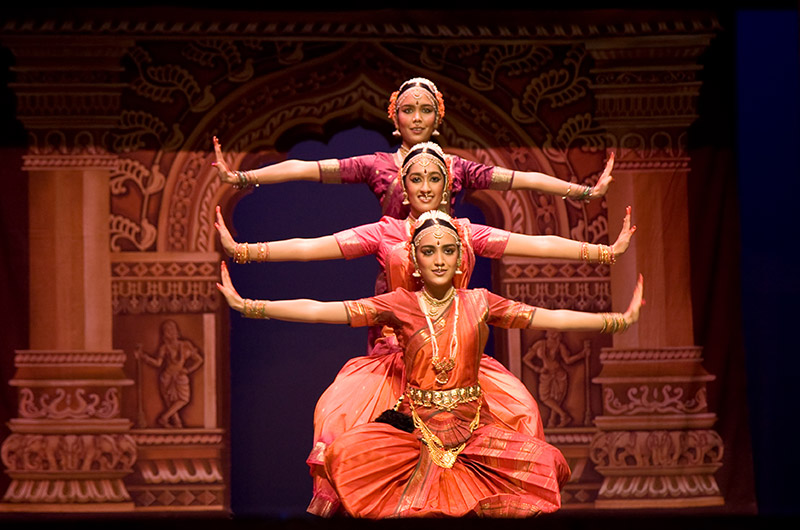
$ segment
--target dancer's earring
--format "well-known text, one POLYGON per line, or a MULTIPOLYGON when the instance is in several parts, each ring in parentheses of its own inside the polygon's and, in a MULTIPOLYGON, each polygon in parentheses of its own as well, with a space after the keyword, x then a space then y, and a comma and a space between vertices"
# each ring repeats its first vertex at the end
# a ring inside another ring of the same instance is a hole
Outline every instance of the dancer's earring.
POLYGON ((420 273, 419 269, 415 269, 415 270, 412 274, 412 276, 416 278, 420 278, 421 276, 421 271, 420 273))
POLYGON ((435 129, 432 133, 431 135, 434 136, 438 136, 440 135, 439 131, 435 129))
POLYGON ((408 205, 410 204, 408 198, 407 192, 405 191, 403 191, 403 197, 402 204, 404 205, 408 205))
POLYGON ((448 192, 446 191, 444 191, 442 195, 441 203, 439 204, 446 205, 448 204, 448 192))
POLYGON ((401 136, 401 132, 400 134, 399 130, 395 129, 392 133, 392 135, 396 137, 400 137, 401 136))

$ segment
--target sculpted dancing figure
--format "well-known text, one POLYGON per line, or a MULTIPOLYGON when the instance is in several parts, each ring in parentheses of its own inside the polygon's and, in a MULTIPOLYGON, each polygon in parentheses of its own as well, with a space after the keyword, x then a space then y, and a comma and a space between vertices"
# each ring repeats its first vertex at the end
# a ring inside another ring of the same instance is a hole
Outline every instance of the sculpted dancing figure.
POLYGON ((418 291, 399 288, 381 295, 353 301, 325 302, 310 300, 271 301, 243 299, 235 290, 223 261, 219 288, 232 308, 251 318, 272 318, 290 321, 347 324, 352 326, 391 325, 401 349, 404 378, 391 409, 376 419, 346 429, 321 454, 329 477, 348 516, 369 518, 467 515, 523 517, 556 511, 561 505, 560 490, 571 474, 560 450, 523 430, 514 429, 497 419, 489 397, 493 390, 485 388, 479 378, 479 368, 490 325, 517 328, 610 332, 624 331, 639 318, 644 280, 640 276, 628 309, 623 313, 596 313, 538 308, 506 299, 486 290, 457 288, 453 282, 463 257, 459 229, 445 213, 430 210, 413 223, 409 253, 422 285, 418 291))
MULTIPOLYGON (((344 159, 331 159, 316 161, 288 160, 256 169, 243 171, 232 170, 225 161, 218 138, 213 138, 216 157, 215 165, 223 182, 239 187, 302 180, 329 183, 366 183, 381 203, 383 215, 404 219, 409 213, 409 206, 403 203, 402 186, 398 178, 398 171, 409 150, 416 144, 430 141, 437 133, 445 114, 444 99, 434 83, 424 77, 406 80, 391 96, 387 113, 396 127, 394 134, 402 139, 401 147, 394 153, 381 152, 344 159)), ((539 172, 519 171, 475 163, 453 155, 447 156, 452 178, 447 204, 453 205, 456 196, 462 188, 479 189, 528 189, 578 200, 591 200, 604 196, 613 179, 611 175, 614 157, 612 152, 600 177, 594 186, 581 185, 539 172)))
MULTIPOLYGON (((414 146, 406 155, 399 172, 401 194, 408 203, 410 214, 403 220, 386 215, 377 222, 317 238, 298 238, 282 241, 255 243, 237 243, 232 239, 218 207, 217 225, 223 248, 238 264, 253 261, 298 261, 354 258, 374 254, 380 263, 384 282, 377 286, 376 295, 400 288, 415 292, 421 286, 409 252, 412 226, 424 212, 448 207, 446 198, 451 192, 451 168, 441 148, 436 143, 426 142, 414 146)), ((321 455, 329 444, 346 429, 373 419, 376 413, 390 405, 403 383, 402 353, 390 324, 370 327, 369 357, 356 357, 345 365, 331 386, 323 393, 316 407, 314 445, 308 460, 315 483, 309 512, 329 516, 339 508, 336 493, 328 482, 321 455)), ((611 246, 585 243, 554 236, 534 236, 514 233, 472 223, 467 219, 452 219, 461 238, 462 258, 454 282, 456 287, 467 287, 475 262, 475 254, 492 258, 507 256, 558 258, 613 263, 628 247, 635 228, 630 225, 630 210, 627 211, 618 240, 611 246)), ((485 354, 479 363, 481 384, 494 390, 488 397, 498 418, 512 428, 525 430, 533 436, 545 439, 536 403, 521 383, 500 362, 485 354)))
POLYGON ((197 347, 190 341, 182 337, 178 325, 174 320, 168 319, 161 324, 161 341, 157 350, 153 355, 147 354, 139 344, 134 351, 135 358, 143 360, 152 367, 159 369, 159 389, 165 408, 157 420, 158 425, 167 428, 182 428, 183 424, 179 413, 191 400, 190 374, 198 369, 203 363, 203 359, 197 347))

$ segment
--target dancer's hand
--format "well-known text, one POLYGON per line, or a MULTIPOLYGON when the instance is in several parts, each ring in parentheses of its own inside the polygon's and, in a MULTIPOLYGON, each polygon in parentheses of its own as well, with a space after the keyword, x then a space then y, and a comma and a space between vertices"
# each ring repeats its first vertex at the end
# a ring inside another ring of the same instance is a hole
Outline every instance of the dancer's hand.
POLYGON ((218 170, 218 175, 223 183, 232 184, 238 184, 239 180, 235 173, 229 169, 223 157, 221 146, 216 136, 213 137, 214 148, 216 159, 212 164, 218 170))
POLYGON ((616 241, 612 246, 612 250, 614 254, 615 258, 623 254, 629 246, 632 235, 636 232, 636 226, 631 226, 631 206, 626 207, 626 215, 624 216, 622 229, 616 241))
POLYGON ((598 198, 605 195, 614 179, 611 173, 613 168, 615 155, 611 152, 607 161, 603 172, 592 190, 591 198, 598 198))
POLYGON ((216 283, 218 289, 224 296, 229 306, 236 311, 243 312, 244 308, 244 304, 243 300, 234 287, 232 283, 228 269, 224 261, 221 264, 221 279, 222 283, 216 283))
POLYGON ((623 314, 626 321, 629 325, 638 321, 641 307, 645 305, 645 301, 643 298, 643 275, 639 274, 638 280, 632 296, 632 298, 628 308, 623 314))
POLYGON ((216 208, 216 220, 214 225, 219 234, 221 243, 226 254, 232 257, 234 254, 236 242, 232 237, 225 223, 219 205, 216 208))

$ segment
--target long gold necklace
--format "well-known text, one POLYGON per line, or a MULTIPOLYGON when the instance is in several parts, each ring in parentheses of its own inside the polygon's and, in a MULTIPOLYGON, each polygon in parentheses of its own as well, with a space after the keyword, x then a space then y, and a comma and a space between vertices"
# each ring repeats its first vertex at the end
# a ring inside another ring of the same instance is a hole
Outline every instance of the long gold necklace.
MULTIPOLYGON (((459 313, 458 298, 454 296, 456 292, 451 286, 451 290, 445 298, 448 302, 455 297, 453 302, 454 306, 453 317, 453 328, 451 336, 449 357, 440 360, 438 341, 434 329, 429 310, 425 311, 425 316, 431 338, 432 354, 431 362, 436 375, 435 379, 437 383, 444 385, 449 381, 450 373, 455 368, 455 360, 458 348, 457 324, 459 313)), ((423 288, 423 296, 427 301, 428 297, 436 301, 436 299, 427 294, 423 288)))

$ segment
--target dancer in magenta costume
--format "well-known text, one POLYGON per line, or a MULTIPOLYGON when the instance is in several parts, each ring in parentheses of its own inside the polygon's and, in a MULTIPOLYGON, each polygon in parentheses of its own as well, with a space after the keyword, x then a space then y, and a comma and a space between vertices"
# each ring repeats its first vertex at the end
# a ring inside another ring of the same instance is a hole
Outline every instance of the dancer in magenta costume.
MULTIPOLYGON (((429 141, 437 134, 445 113, 443 96, 434 83, 424 77, 406 80, 390 97, 388 115, 396 127, 394 134, 402 139, 401 147, 394 153, 381 152, 343 159, 329 159, 317 161, 287 160, 253 170, 237 171, 230 169, 224 159, 218 138, 213 138, 216 157, 215 165, 222 182, 240 187, 301 180, 328 183, 363 183, 369 186, 380 202, 383 215, 405 219, 409 213, 408 205, 402 204, 402 185, 397 176, 404 158, 413 145, 429 141)), ((451 193, 447 201, 452 206, 458 193, 463 189, 493 189, 497 190, 526 189, 577 200, 591 200, 604 196, 613 179, 611 173, 614 157, 612 152, 595 186, 589 186, 567 181, 540 172, 520 171, 480 164, 452 155, 447 155, 451 170, 451 193)))

